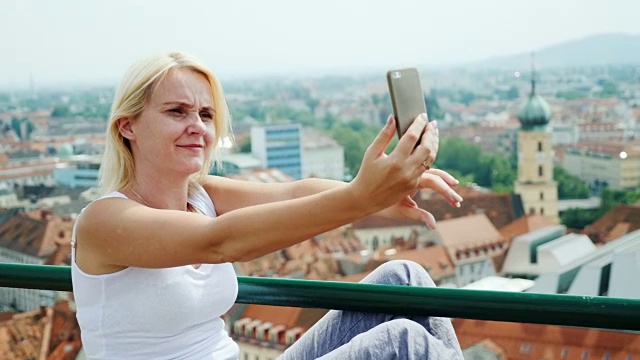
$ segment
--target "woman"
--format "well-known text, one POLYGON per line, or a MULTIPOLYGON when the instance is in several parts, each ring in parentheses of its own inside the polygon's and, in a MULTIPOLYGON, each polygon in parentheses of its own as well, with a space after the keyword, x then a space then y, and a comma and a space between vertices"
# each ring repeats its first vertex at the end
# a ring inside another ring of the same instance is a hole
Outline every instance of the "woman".
MULTIPOLYGON (((141 61, 129 69, 115 95, 108 127, 105 152, 101 170, 100 183, 103 196, 89 205, 77 219, 73 242, 72 279, 85 352, 90 359, 237 359, 238 348, 225 331, 221 316, 232 306, 237 294, 237 282, 231 263, 252 259, 288 246, 371 214, 419 220, 433 228, 436 224, 432 215, 417 206, 410 197, 419 189, 428 187, 437 191, 454 205, 463 200, 449 187, 457 182, 449 174, 428 168, 434 161, 438 145, 437 131, 434 124, 427 124, 426 116, 419 117, 388 157, 384 152, 395 133, 392 117, 366 152, 359 175, 350 183, 316 179, 309 179, 283 184, 255 184, 207 175, 218 143, 228 135, 228 113, 219 82, 205 66, 189 55, 173 52, 141 61), (427 130, 414 151, 414 147, 425 125, 427 130)), ((419 324, 424 346, 459 356, 459 347, 448 320, 428 318, 399 322, 386 317, 363 321, 361 314, 350 320, 367 325, 360 333, 374 330, 376 323, 385 323, 377 329, 415 336, 415 326, 404 323, 419 324)), ((332 356, 329 350, 309 343, 320 338, 312 336, 339 324, 343 333, 353 326, 345 322, 354 313, 331 312, 322 329, 311 331, 284 355, 289 358, 332 356)), ((427 274, 411 264, 395 264, 390 271, 379 271, 371 277, 392 278, 410 285, 432 285, 427 274)), ((327 346, 337 348, 347 344, 354 351, 361 351, 354 332, 350 338, 338 339, 327 346)), ((420 356, 427 354, 426 348, 413 351, 420 356)))

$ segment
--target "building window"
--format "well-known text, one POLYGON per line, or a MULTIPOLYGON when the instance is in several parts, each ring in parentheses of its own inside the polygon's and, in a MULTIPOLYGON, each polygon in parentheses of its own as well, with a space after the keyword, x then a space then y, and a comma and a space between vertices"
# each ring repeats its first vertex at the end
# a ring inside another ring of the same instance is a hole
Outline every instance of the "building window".
POLYGON ((583 360, 587 360, 589 357, 589 352, 590 354, 589 350, 583 350, 581 358, 583 360))
POLYGON ((544 192, 540 192, 539 196, 540 200, 544 200, 544 192))
POLYGON ((560 355, 562 359, 563 359, 567 358, 569 351, 569 349, 565 347, 563 347, 561 351, 561 354, 560 355))
POLYGON ((540 208, 540 214, 543 215, 544 215, 544 208, 540 208))
POLYGON ((543 175, 543 167, 541 164, 538 169, 539 176, 542 177, 543 175))
POLYGON ((542 142, 539 141, 538 144, 538 152, 542 152, 542 142))
POLYGON ((535 210, 532 206, 529 210, 529 215, 533 215, 535 214, 535 210))

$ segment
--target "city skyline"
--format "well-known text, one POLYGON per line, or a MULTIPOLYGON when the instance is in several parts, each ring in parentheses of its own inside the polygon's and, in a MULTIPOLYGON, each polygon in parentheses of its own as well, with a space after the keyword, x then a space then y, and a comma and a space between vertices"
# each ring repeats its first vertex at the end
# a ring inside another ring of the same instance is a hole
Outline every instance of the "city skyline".
POLYGON ((479 2, 429 3, 414 1, 348 1, 301 2, 288 0, 264 2, 250 0, 203 3, 184 1, 177 6, 172 1, 90 3, 75 1, 49 2, 16 0, 0 4, 0 31, 8 35, 0 45, 0 53, 9 55, 0 58, 0 88, 28 89, 33 78, 37 86, 76 84, 114 85, 131 62, 143 56, 174 49, 186 50, 201 58, 224 79, 276 75, 342 74, 350 72, 404 65, 423 66, 473 62, 491 57, 531 51, 562 42, 600 33, 623 33, 640 34, 640 26, 632 16, 640 5, 629 1, 600 2, 575 0, 558 3, 548 0, 532 2, 512 2, 497 0, 479 2))

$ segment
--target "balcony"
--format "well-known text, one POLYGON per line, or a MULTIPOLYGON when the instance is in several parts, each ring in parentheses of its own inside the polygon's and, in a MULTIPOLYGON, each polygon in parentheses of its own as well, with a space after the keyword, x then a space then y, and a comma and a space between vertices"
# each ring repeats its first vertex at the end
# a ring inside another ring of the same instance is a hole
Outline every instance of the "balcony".
MULTIPOLYGON (((339 282, 248 277, 238 277, 239 289, 237 303, 375 312, 380 312, 404 315, 424 315, 471 319, 569 326, 632 331, 640 331, 640 299, 632 299, 590 296, 559 295, 437 288, 420 288, 401 286, 365 284, 339 282)), ((0 287, 6 287, 64 291, 72 291, 70 267, 63 266, 31 265, 0 263, 0 287)))

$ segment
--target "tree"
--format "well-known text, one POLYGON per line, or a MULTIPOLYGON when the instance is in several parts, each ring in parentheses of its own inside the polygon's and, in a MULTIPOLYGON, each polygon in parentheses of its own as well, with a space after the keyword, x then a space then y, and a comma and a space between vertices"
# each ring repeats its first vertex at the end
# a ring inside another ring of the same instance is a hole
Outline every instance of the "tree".
POLYGON ((601 215, 599 209, 568 209, 560 214, 561 223, 569 228, 582 229, 597 220, 601 215))
POLYGON ((444 117, 444 113, 442 109, 441 109, 437 100, 435 91, 433 91, 429 96, 425 96, 425 102, 427 109, 428 116, 432 120, 441 119, 444 117))
POLYGON ((476 174, 479 168, 481 151, 477 145, 470 144, 461 138, 457 137, 449 137, 442 140, 439 149, 436 165, 440 168, 445 169, 456 170, 465 175, 470 174, 476 174))
POLYGON ((632 204, 640 200, 640 190, 637 189, 633 190, 620 190, 604 189, 601 194, 601 208, 600 208, 602 215, 612 209, 619 204, 632 204))
POLYGON ((558 185, 558 199, 570 199, 589 198, 590 193, 586 183, 579 178, 570 174, 563 168, 556 166, 554 169, 554 179, 558 185))
POLYGON ((513 184, 517 176, 515 166, 512 165, 509 159, 500 154, 483 153, 477 145, 473 145, 458 137, 450 137, 441 141, 441 143, 436 164, 439 168, 452 173, 456 173, 473 178, 476 183, 481 186, 490 188, 496 192, 513 192, 513 184))
POLYGON ((319 100, 314 98, 309 97, 305 99, 305 103, 309 108, 311 113, 314 113, 316 108, 319 104, 319 100))
POLYGON ((460 102, 468 106, 476 100, 476 96, 473 92, 466 90, 460 90, 459 93, 459 98, 460 102))
POLYGON ((601 194, 601 205, 599 209, 570 209, 565 211, 560 214, 561 222, 568 227, 581 229, 597 220, 609 211, 620 204, 632 204, 640 200, 640 190, 618 190, 604 189, 601 194))
POLYGON ((53 112, 52 111, 51 117, 66 117, 71 116, 71 112, 68 106, 64 105, 57 105, 56 107, 55 105, 53 112))
POLYGON ((251 153, 251 137, 249 136, 243 139, 243 140, 239 145, 239 150, 237 150, 241 153, 251 153))
POLYGON ((31 134, 35 129, 34 124, 27 118, 19 118, 13 117, 11 121, 11 128, 22 142, 29 139, 31 134))
POLYGON ((494 90, 495 95, 500 99, 503 100, 514 100, 520 98, 520 95, 517 87, 516 86, 512 86, 507 89, 498 89, 494 90))
POLYGON ((330 131, 331 136, 344 148, 345 162, 345 166, 352 177, 358 173, 364 153, 369 145, 377 135, 380 129, 368 126, 360 121, 349 121, 351 122, 336 124, 330 131))

